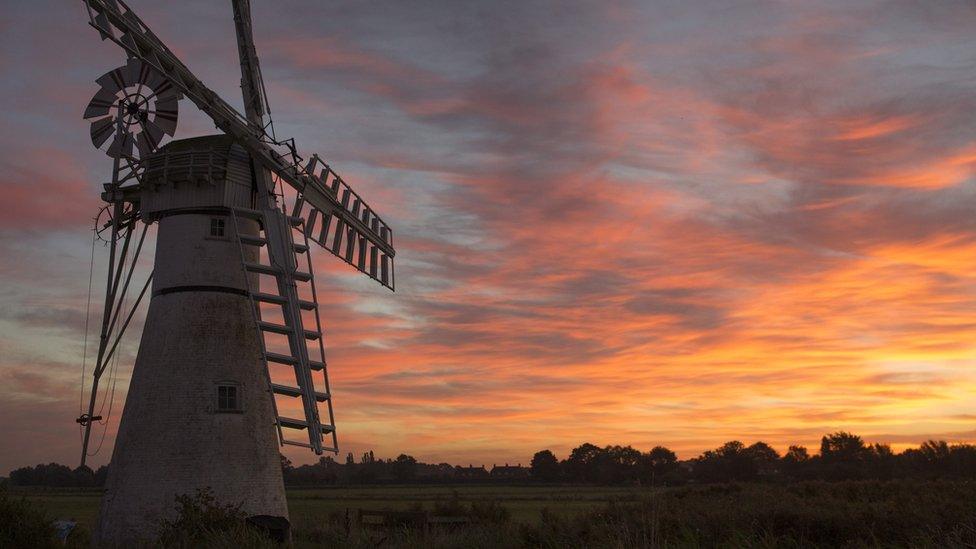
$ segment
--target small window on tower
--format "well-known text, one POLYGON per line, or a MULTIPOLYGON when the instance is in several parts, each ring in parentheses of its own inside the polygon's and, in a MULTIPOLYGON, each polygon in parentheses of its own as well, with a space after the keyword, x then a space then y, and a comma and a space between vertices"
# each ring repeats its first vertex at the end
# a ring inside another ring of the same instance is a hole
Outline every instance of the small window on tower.
POLYGON ((210 226, 210 236, 215 237, 219 237, 221 238, 225 236, 225 220, 221 218, 212 218, 210 226))
POLYGON ((217 403, 216 412, 242 412, 238 385, 229 383, 222 383, 217 385, 217 403))

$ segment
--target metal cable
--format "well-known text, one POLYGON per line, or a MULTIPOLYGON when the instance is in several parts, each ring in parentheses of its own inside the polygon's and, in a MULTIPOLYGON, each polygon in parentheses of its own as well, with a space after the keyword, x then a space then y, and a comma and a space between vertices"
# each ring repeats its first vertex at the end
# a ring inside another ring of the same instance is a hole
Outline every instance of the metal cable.
MULTIPOLYGON (((110 419, 112 409, 114 402, 114 397, 117 380, 117 372, 120 353, 121 355, 121 326, 115 326, 112 333, 109 334, 109 340, 111 340, 114 333, 120 339, 119 343, 120 347, 119 352, 114 354, 112 358, 112 366, 110 370, 110 379, 112 386, 110 393, 110 398, 103 399, 98 415, 102 415, 104 408, 106 399, 110 400, 108 413, 100 423, 107 426, 110 419)), ((124 292, 119 298, 120 300, 119 312, 124 311, 126 307, 128 287, 127 283, 123 288, 124 292)), ((131 260, 132 262, 129 269, 130 276, 135 267, 135 263, 138 258, 138 254, 134 254, 131 260)), ((120 265, 120 270, 124 270, 125 265, 120 265)), ((131 236, 131 228, 128 235, 131 236)))
MULTIPOLYGON (((114 407, 114 399, 118 378, 117 372, 121 350, 121 340, 119 343, 119 352, 112 357, 112 365, 110 369, 109 375, 111 383, 111 388, 107 397, 103 398, 101 406, 97 415, 103 416, 104 419, 98 421, 99 425, 103 425, 103 431, 101 435, 97 446, 93 452, 86 454, 90 457, 96 456, 100 451, 106 437, 108 425, 111 419, 112 412, 114 407), (102 414, 107 399, 109 403, 108 413, 102 414)), ((125 306, 127 299, 127 295, 123 294, 121 297, 121 302, 120 311, 125 310, 125 306)), ((120 329, 116 327, 116 331, 120 329)), ((135 256, 132 261, 135 261, 135 256)), ((111 333, 109 338, 111 340, 111 333)))
MULTIPOLYGON (((83 414, 84 406, 85 376, 87 369, 87 345, 89 332, 90 310, 92 292, 93 272, 95 249, 95 243, 97 236, 97 216, 95 222, 96 226, 92 231, 92 236, 90 266, 86 312, 82 368, 79 401, 79 417, 83 414)), ((79 422, 79 434, 83 439, 84 433, 84 426, 79 422)))

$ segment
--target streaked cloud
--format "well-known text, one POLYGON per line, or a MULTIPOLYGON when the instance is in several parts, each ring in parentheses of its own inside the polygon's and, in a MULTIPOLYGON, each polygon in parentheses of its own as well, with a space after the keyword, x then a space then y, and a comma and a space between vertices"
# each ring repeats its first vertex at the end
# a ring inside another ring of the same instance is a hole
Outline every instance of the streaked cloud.
MULTIPOLYGON (((965 2, 818 2, 499 3, 339 3, 328 7, 291 1, 255 6, 255 30, 278 132, 294 135, 304 150, 324 154, 396 229, 398 293, 388 295, 323 252, 315 257, 342 450, 390 455, 405 451, 427 461, 524 462, 544 446, 561 453, 582 442, 672 446, 684 458, 733 438, 814 445, 823 433, 844 428, 875 441, 905 445, 932 437, 971 442, 976 382, 976 281, 970 272, 976 258, 973 40, 976 11, 965 2)), ((67 439, 76 375, 68 367, 77 356, 87 288, 89 228, 108 165, 90 145, 78 112, 94 90, 89 81, 122 60, 69 9, 44 22, 23 6, 1 16, 0 25, 21 30, 1 42, 0 67, 44 83, 43 101, 32 102, 21 84, 5 82, 0 95, 19 109, 0 118, 13 130, 0 154, 0 184, 9 198, 2 207, 1 324, 7 329, 0 356, 9 416, 30 415, 67 439), (15 36, 48 24, 79 50, 30 49, 15 36), (61 364, 42 373, 28 368, 31 361, 61 364), (58 278, 58 287, 36 284, 37 273, 58 278)), ((163 10, 135 3, 135 8, 221 95, 239 103, 230 10, 199 5, 163 10)), ((185 105, 180 137, 209 132, 213 127, 185 105)), ((38 443, 55 459, 70 460, 73 447, 52 437, 38 443)), ((0 453, 0 468, 21 465, 25 457, 0 453)), ((0 437, 25 436, 8 426, 0 437)))

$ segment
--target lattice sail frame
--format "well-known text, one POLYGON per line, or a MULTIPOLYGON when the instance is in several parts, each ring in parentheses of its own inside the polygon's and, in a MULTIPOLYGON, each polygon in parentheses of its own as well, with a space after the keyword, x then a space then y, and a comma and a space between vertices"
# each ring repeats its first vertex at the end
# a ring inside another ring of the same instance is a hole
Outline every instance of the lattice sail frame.
MULTIPOLYGON (((392 257, 368 238, 360 229, 328 211, 317 208, 301 194, 296 195, 291 216, 304 219, 303 230, 306 236, 349 264, 391 290, 395 288, 395 277, 392 257)), ((367 205, 365 201, 325 163, 316 175, 316 166, 322 161, 314 154, 304 169, 305 177, 312 179, 318 187, 325 188, 341 205, 347 211, 386 243, 393 247, 393 232, 379 215, 367 205)))

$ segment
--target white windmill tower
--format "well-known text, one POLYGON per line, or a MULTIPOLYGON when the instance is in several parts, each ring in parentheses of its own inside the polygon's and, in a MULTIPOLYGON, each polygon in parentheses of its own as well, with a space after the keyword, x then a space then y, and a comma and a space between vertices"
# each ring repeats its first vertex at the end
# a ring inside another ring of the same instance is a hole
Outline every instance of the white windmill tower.
POLYGON ((126 51, 130 61, 97 80, 101 87, 85 111, 96 148, 110 141, 106 153, 113 158, 113 177, 102 195, 110 215, 102 228, 111 247, 102 328, 88 412, 77 420, 85 428, 82 465, 86 458, 100 377, 111 360, 134 311, 152 284, 150 305, 113 454, 97 534, 99 541, 120 544, 152 533, 153 526, 173 508, 174 496, 209 487, 220 501, 239 503, 248 514, 288 517, 279 461, 279 443, 304 446, 319 454, 337 447, 309 244, 312 240, 391 290, 394 286, 392 232, 386 224, 318 155, 302 161, 292 141, 275 138, 253 42, 248 0, 233 0, 246 115, 242 115, 197 79, 122 0, 84 0, 92 27, 126 51), (175 134, 178 98, 188 97, 224 134, 174 141, 157 150, 162 137, 175 134), (146 227, 158 222, 154 271, 129 308, 126 297, 146 227), (277 183, 294 191, 290 212, 286 211, 284 191, 275 193, 277 183))

